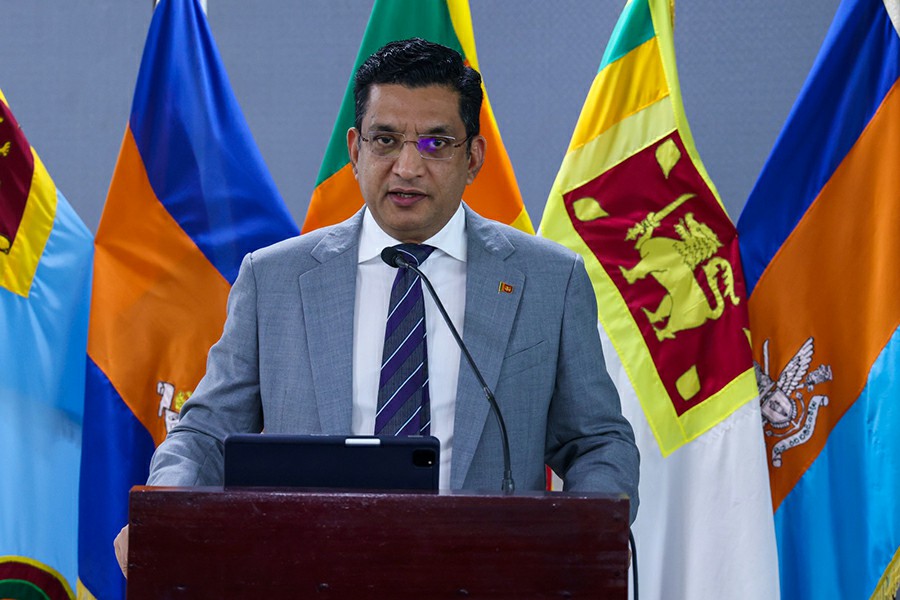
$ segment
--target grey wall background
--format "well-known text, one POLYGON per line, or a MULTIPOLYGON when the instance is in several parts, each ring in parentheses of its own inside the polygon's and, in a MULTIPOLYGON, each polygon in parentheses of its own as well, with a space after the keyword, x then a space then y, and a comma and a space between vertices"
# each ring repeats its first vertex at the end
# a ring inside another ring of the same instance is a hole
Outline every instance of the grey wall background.
MULTIPOLYGON (((91 230, 96 230, 126 124, 152 8, 151 0, 0 0, 0 86, 32 145, 36 148, 59 187, 91 230)), ((685 109, 699 151, 732 219, 736 220, 814 60, 836 10, 839 0, 760 0, 746 3, 715 0, 678 0, 676 7, 676 50, 685 109)), ((301 224, 371 9, 372 0, 267 0, 263 2, 208 0, 209 20, 236 95, 278 187, 294 217, 301 224)), ((491 102, 531 218, 538 225, 548 193, 624 0, 470 0, 478 57, 491 102)))

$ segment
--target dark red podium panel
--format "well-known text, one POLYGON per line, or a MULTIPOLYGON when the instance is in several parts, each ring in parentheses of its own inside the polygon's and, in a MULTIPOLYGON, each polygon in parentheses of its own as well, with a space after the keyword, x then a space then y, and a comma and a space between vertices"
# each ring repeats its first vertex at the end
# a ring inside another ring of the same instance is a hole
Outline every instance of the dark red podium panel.
POLYGON ((129 600, 176 598, 435 598, 627 598, 628 499, 597 495, 554 493, 525 493, 506 495, 328 492, 134 487, 130 496, 129 600))

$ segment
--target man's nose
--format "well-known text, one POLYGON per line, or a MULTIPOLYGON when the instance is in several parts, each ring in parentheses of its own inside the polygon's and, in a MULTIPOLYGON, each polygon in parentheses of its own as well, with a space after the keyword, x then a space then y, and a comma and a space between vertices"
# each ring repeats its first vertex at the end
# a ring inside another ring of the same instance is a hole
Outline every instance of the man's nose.
POLYGON ((425 166, 424 164, 425 160, 420 154, 416 146, 417 141, 407 140, 402 145, 398 155, 395 159, 393 167, 396 174, 406 179, 421 174, 425 166))

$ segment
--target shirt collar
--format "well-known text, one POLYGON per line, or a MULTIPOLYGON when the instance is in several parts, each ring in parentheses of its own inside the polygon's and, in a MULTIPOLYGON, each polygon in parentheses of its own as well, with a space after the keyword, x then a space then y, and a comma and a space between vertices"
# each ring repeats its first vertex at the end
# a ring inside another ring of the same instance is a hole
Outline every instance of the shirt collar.
MULTIPOLYGON (((466 262, 467 241, 465 233, 466 222, 464 209, 461 203, 457 210, 445 226, 433 236, 423 242, 462 262, 466 262)), ((385 247, 397 245, 402 242, 395 239, 382 230, 372 216, 367 207, 364 212, 360 238, 358 262, 363 263, 380 257, 382 251, 385 247)))

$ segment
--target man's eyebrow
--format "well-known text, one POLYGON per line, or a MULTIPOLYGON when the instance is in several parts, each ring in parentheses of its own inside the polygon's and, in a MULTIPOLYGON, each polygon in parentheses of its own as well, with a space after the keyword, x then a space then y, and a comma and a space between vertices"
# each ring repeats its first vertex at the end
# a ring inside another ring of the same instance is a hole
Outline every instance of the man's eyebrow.
POLYGON ((400 133, 399 129, 391 125, 382 123, 374 123, 370 126, 369 131, 377 131, 391 133, 400 133))
POLYGON ((455 137, 453 132, 453 128, 448 125, 436 125, 420 131, 416 131, 416 135, 426 135, 424 136, 433 135, 447 137, 455 137))
POLYGON ((423 131, 417 131, 417 135, 439 135, 448 136, 452 135, 452 127, 445 125, 437 125, 426 129, 423 131))
MULTIPOLYGON (((452 128, 448 125, 435 125, 422 130, 416 130, 416 135, 433 135, 452 136, 452 128)), ((388 133, 403 133, 400 128, 390 124, 384 123, 374 123, 369 127, 368 132, 376 131, 388 133)))

